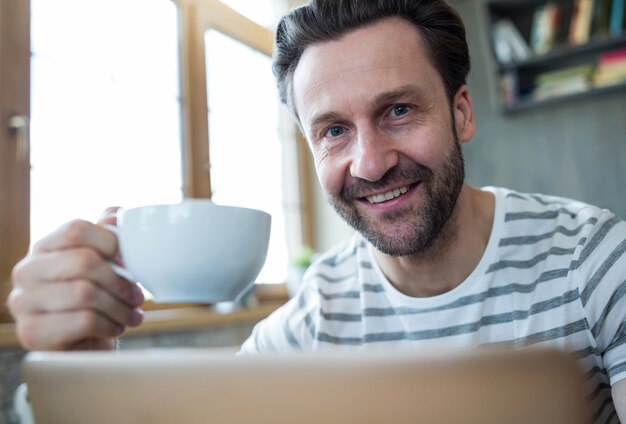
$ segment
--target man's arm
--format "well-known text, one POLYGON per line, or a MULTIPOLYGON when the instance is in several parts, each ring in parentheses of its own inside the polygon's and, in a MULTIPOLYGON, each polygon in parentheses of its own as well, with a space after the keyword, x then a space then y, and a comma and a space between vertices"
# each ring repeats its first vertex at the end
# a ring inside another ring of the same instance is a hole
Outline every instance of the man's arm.
POLYGON ((626 379, 623 379, 612 386, 612 395, 614 404, 619 418, 621 422, 626 422, 626 379))

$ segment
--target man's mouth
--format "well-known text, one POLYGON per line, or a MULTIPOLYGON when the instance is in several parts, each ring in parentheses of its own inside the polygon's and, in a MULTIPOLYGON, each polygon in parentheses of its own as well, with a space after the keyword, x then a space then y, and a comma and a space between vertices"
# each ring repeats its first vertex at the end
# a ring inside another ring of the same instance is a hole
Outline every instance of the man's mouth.
POLYGON ((371 204, 375 204, 380 203, 394 199, 408 192, 411 186, 406 186, 404 187, 398 188, 385 193, 369 196, 365 197, 371 204))

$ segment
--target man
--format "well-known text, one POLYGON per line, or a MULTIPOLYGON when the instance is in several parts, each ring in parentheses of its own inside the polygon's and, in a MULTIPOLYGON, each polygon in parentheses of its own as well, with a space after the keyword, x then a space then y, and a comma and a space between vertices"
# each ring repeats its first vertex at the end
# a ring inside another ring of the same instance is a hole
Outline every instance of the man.
MULTIPOLYGON (((540 343, 573 351, 585 369, 595 422, 617 420, 616 411, 626 420, 626 301, 623 295, 626 290, 626 224, 607 211, 567 199, 518 193, 502 188, 477 189, 465 184, 461 146, 472 138, 475 128, 471 99, 465 80, 470 66, 463 25, 456 13, 441 0, 313 0, 311 5, 294 10, 279 23, 274 69, 281 95, 308 139, 321 185, 336 211, 359 232, 353 239, 327 253, 309 269, 305 284, 295 298, 258 326, 242 348, 243 352, 322 348, 335 345, 366 346, 385 345, 459 347, 500 344, 522 346, 540 343)), ((101 226, 75 220, 40 242, 14 270, 14 288, 9 301, 22 345, 30 349, 110 348, 124 327, 140 324, 142 295, 132 285, 116 276, 106 262, 118 254, 114 235, 101 226)))

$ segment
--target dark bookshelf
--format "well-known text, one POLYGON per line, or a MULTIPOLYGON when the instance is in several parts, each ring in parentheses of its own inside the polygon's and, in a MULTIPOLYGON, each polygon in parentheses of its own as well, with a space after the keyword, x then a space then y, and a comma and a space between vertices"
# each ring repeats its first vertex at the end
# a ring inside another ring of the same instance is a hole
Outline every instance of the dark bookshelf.
POLYGON ((518 102, 513 105, 503 105, 502 108, 505 114, 513 114, 527 110, 545 107, 556 106, 570 102, 582 100, 602 95, 607 95, 620 92, 626 92, 626 81, 618 84, 608 86, 591 88, 585 91, 551 98, 543 100, 537 100, 521 98, 518 102))
MULTIPOLYGON (((579 66, 595 66, 599 55, 619 49, 626 48, 626 29, 623 23, 618 34, 601 33, 592 25, 588 34, 588 40, 581 44, 573 44, 569 38, 569 30, 573 20, 575 0, 488 0, 486 4, 490 25, 489 35, 493 53, 497 66, 495 70, 497 74, 501 92, 509 95, 502 94, 501 104, 504 113, 511 114, 535 108, 548 106, 557 107, 570 101, 584 101, 588 98, 605 95, 618 91, 623 91, 626 87, 626 80, 615 84, 598 87, 591 85, 582 91, 536 100, 532 94, 539 88, 537 81, 542 74, 579 66), (539 55, 532 50, 532 41, 533 25, 536 25, 535 12, 548 3, 556 4, 560 11, 560 21, 558 27, 554 29, 554 37, 551 49, 539 55), (497 54, 494 40, 496 23, 503 20, 510 21, 531 52, 525 58, 516 58, 505 64, 497 54)), ((591 0, 596 4, 603 0, 591 0)))
POLYGON ((499 68, 503 71, 536 67, 554 67, 563 61, 567 61, 573 58, 586 57, 626 46, 626 34, 622 34, 621 36, 596 39, 582 45, 574 46, 564 46, 558 47, 543 55, 534 55, 527 60, 505 64, 499 64, 499 68))

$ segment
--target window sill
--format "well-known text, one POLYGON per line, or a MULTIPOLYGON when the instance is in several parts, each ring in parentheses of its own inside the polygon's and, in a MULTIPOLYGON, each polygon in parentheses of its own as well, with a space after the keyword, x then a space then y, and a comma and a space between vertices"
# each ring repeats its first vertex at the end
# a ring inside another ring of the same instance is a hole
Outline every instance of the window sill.
POLYGON ((179 331, 244 324, 253 324, 265 318, 285 302, 274 300, 260 302, 256 307, 237 309, 233 311, 221 312, 210 306, 182 306, 170 309, 163 309, 149 310, 145 312, 144 321, 141 326, 127 330, 122 337, 130 337, 155 333, 179 331))
MULTIPOLYGON (((141 326, 126 331, 122 337, 130 337, 162 332, 170 332, 190 330, 201 328, 219 327, 243 324, 253 324, 268 316, 288 299, 285 284, 277 285, 257 285, 255 291, 258 301, 255 306, 237 309, 226 312, 221 312, 216 308, 209 306, 185 305, 166 305, 146 304, 144 320, 141 326)), ((14 323, 0 324, 0 349, 19 347, 19 342, 16 335, 14 323)))

